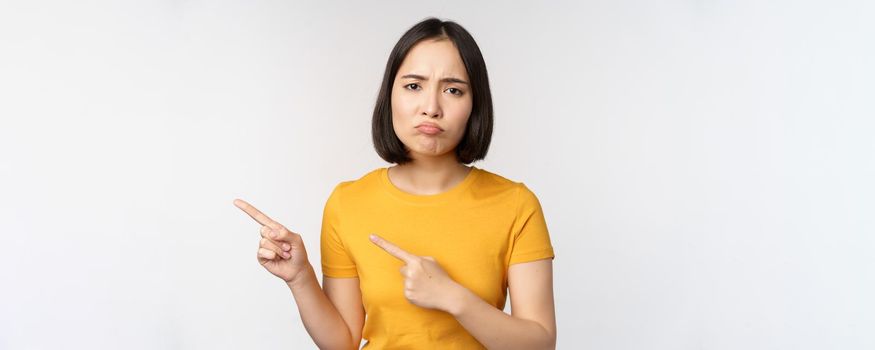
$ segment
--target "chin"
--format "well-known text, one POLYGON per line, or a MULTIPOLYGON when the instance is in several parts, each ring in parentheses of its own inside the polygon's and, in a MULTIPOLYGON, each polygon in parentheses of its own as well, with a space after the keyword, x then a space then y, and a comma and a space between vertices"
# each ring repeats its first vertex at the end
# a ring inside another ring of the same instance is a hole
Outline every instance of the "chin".
POLYGON ((414 158, 414 154, 418 156, 427 157, 438 157, 445 156, 452 153, 453 152, 452 148, 451 150, 441 151, 426 151, 424 150, 420 151, 416 151, 410 152, 412 158, 413 156, 414 158))

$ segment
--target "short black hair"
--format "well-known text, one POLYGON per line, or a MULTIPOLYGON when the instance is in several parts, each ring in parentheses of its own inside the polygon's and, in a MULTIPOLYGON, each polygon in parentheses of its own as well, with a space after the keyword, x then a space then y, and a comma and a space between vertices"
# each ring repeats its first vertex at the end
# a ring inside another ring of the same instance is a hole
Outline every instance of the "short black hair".
POLYGON ((485 158, 490 144, 493 126, 493 107, 486 66, 479 47, 469 32, 457 23, 450 21, 442 21, 436 18, 429 17, 410 28, 399 40, 390 53, 373 114, 372 125, 372 136, 374 145, 381 158, 390 163, 402 164, 412 161, 402 142, 394 132, 392 119, 391 96, 395 77, 404 59, 411 48, 421 41, 429 39, 450 39, 458 50, 467 72, 472 94, 472 111, 467 123, 465 133, 455 149, 457 159, 460 163, 468 164, 485 158))

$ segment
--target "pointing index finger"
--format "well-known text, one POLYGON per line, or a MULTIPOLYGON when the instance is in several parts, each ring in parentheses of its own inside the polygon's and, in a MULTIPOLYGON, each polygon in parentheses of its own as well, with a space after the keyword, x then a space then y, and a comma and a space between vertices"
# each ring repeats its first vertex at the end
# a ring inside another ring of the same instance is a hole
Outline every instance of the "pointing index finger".
POLYGON ((242 210, 256 221, 263 225, 274 229, 278 229, 279 224, 245 201, 239 199, 235 199, 233 204, 242 210))
POLYGON ((407 263, 413 262, 417 257, 417 256, 406 251, 397 246, 390 242, 374 234, 370 235, 370 240, 391 255, 407 263))

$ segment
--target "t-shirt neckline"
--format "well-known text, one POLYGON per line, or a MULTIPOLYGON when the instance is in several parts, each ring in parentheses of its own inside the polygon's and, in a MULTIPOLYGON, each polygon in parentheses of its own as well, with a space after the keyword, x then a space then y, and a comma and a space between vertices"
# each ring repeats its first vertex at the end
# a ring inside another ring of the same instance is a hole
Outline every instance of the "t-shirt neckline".
POLYGON ((380 168, 380 175, 383 186, 389 193, 398 198, 409 202, 421 204, 438 203, 446 201, 454 198, 458 198, 474 181, 480 173, 480 169, 472 165, 470 170, 464 179, 453 187, 448 190, 437 194, 425 195, 414 194, 403 191, 391 182, 388 175, 388 167, 380 168))

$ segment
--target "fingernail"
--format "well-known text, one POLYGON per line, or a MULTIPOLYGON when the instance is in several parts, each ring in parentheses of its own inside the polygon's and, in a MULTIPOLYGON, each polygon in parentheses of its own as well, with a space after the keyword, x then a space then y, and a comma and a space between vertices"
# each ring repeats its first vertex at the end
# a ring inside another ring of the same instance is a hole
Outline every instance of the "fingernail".
POLYGON ((277 234, 275 232, 271 231, 270 234, 271 237, 273 238, 277 238, 277 234))
POLYGON ((287 258, 290 258, 290 253, 286 252, 283 252, 282 254, 285 258, 289 259, 287 258))
POLYGON ((369 237, 371 241, 375 241, 377 238, 377 236, 373 234, 369 234, 371 235, 369 237))
POLYGON ((283 249, 286 250, 290 250, 290 245, 286 243, 283 244, 283 249))

